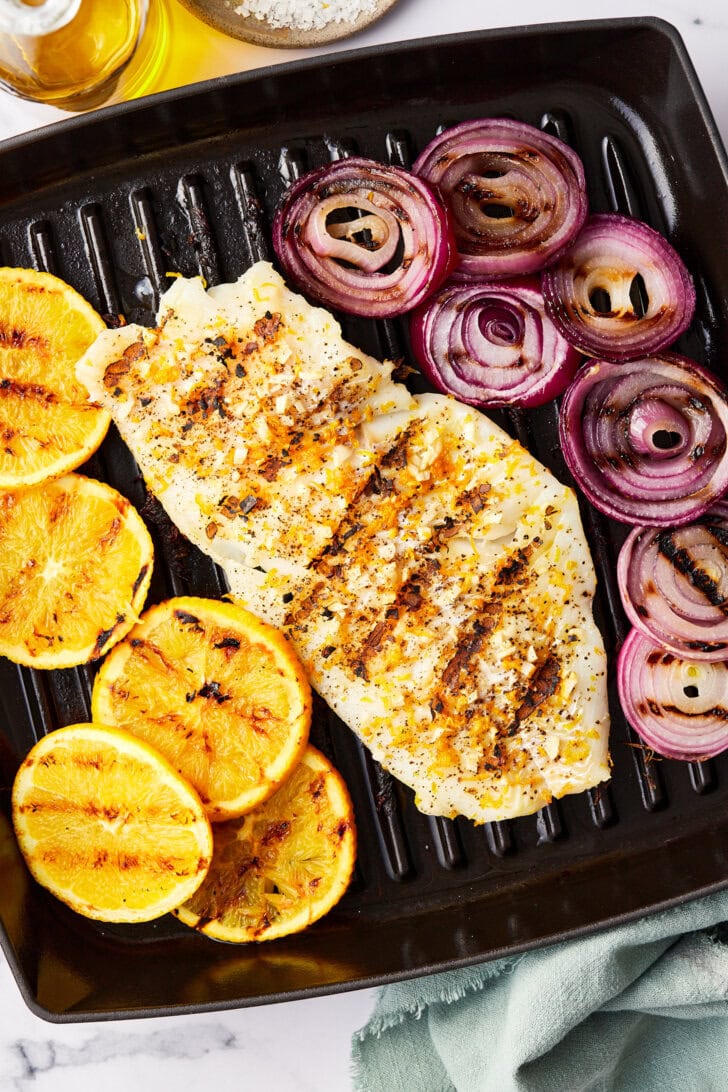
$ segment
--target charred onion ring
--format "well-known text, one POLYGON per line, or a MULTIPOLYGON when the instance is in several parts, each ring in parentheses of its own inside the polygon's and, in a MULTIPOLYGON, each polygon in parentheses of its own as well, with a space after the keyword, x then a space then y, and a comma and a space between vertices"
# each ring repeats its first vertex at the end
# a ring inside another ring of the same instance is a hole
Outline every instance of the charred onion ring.
POLYGON ((538 280, 525 278, 517 281, 487 282, 451 282, 430 297, 412 314, 410 326, 413 352, 423 371, 438 389, 468 404, 482 406, 520 405, 527 407, 541 405, 563 393, 581 361, 581 356, 561 335, 546 314, 538 280))
POLYGON ((719 503, 695 521, 680 528, 662 527, 636 527, 631 531, 620 552, 617 569, 619 588, 625 611, 635 627, 647 637, 682 656, 707 660, 728 660, 728 504, 719 503))
POLYGON ((678 526, 691 522, 710 508, 728 488, 728 393, 715 376, 692 360, 667 352, 658 357, 642 359, 620 365, 598 360, 581 369, 565 394, 560 413, 561 446, 568 465, 578 485, 596 508, 618 521, 656 526, 678 526))
POLYGON ((529 125, 506 118, 469 120, 441 133, 420 153, 412 170, 438 188, 453 214, 460 262, 458 271, 466 276, 507 277, 533 273, 558 256, 581 228, 588 210, 583 165, 575 152, 559 139, 529 125))
POLYGON ((273 243, 279 261, 293 282, 315 299, 337 310, 369 317, 385 317, 399 314, 416 306, 448 276, 457 258, 449 215, 439 198, 424 181, 400 168, 357 157, 343 159, 302 176, 289 188, 275 217, 273 227, 273 243))
POLYGON ((697 761, 714 756, 728 748, 728 709, 725 704, 728 693, 728 661, 709 662, 680 657, 643 636, 637 629, 632 629, 622 647, 617 660, 617 680, 620 702, 629 723, 645 744, 660 755, 680 760, 697 761))
POLYGON ((674 341, 691 323, 695 306, 695 292, 692 280, 681 259, 666 239, 644 223, 616 214, 592 215, 572 245, 542 277, 543 292, 550 315, 565 337, 586 355, 618 362, 660 352, 674 341))

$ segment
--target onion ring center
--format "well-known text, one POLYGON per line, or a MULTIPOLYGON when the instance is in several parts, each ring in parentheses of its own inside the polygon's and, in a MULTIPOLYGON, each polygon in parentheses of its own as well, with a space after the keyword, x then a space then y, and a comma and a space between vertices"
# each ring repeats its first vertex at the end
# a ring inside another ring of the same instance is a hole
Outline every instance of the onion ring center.
POLYGON ((307 240, 313 252, 320 257, 346 263, 350 266, 370 273, 382 270, 395 257, 400 241, 400 228, 396 217, 392 212, 377 205, 372 201, 354 194, 342 194, 323 199, 312 213, 309 222, 307 240))
POLYGON ((511 308, 505 305, 501 306, 490 304, 478 312, 477 322, 479 331, 489 343, 510 347, 510 346, 522 344, 524 337, 524 326, 523 319, 511 308))
POLYGON ((676 408, 658 398, 643 400, 633 408, 629 416, 628 435, 629 444, 633 451, 657 460, 673 458, 686 450, 691 440, 691 430, 688 423, 676 408))
POLYGON ((675 659, 668 665, 664 665, 664 691, 667 702, 681 712, 694 716, 698 714, 710 713, 713 707, 720 705, 724 699, 724 689, 726 681, 725 663, 698 662, 686 659, 675 659))

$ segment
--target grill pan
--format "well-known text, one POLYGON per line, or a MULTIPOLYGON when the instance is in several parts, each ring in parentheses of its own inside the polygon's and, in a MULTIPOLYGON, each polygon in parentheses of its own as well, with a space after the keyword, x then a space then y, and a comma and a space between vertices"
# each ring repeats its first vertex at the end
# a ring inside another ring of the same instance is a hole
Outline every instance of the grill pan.
MULTIPOLYGON (((0 146, 0 261, 55 272, 76 287, 110 321, 151 322, 169 273, 202 274, 209 284, 236 278, 253 261, 271 257, 269 223, 284 187, 304 170, 354 152, 407 166, 440 126, 482 115, 509 115, 543 127, 571 143, 584 159, 592 209, 632 213, 662 231, 680 252, 695 278, 698 302, 694 323, 675 348, 720 371, 728 333, 728 269, 717 224, 728 222, 725 154, 689 58, 675 29, 659 20, 645 18, 550 25, 441 37, 311 59, 214 81, 76 118, 0 146)), ((15 848, 9 821, 9 790, 17 766, 35 740, 51 729, 88 718, 93 667, 38 673, 0 659, 0 915, 2 943, 24 999, 39 1016, 56 1021, 108 1019, 241 1007, 369 986, 509 954, 616 923, 728 884, 728 754, 705 763, 650 762, 624 723, 612 679, 615 654, 628 629, 616 588, 615 559, 627 529, 604 519, 584 502, 582 512, 599 579, 596 612, 610 659, 613 777, 610 784, 549 806, 535 816, 483 826, 425 817, 415 810, 411 793, 380 770, 345 727, 318 702, 311 737, 339 766, 353 794, 359 832, 359 859, 352 887, 334 912, 303 934, 262 945, 238 946, 212 942, 167 918, 138 927, 108 926, 78 917, 33 884, 15 848)), ((177 534, 145 488, 132 458, 113 430, 84 472, 111 482, 143 513, 155 540, 156 560, 150 603, 175 594, 223 595, 225 587, 216 568, 177 534)), ((555 406, 492 415, 564 481, 570 480, 558 446, 555 406)), ((377 357, 408 358, 406 325, 342 317, 345 337, 377 357)))

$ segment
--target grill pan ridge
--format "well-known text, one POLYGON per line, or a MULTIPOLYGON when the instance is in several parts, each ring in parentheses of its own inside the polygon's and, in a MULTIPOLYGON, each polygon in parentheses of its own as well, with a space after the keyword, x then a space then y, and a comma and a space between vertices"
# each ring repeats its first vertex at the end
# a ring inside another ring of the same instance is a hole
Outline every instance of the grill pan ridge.
MULTIPOLYGON (((469 117, 509 115, 539 126, 569 142, 584 159, 592 209, 631 213, 664 232, 682 254, 697 283, 697 319, 676 348, 720 371, 720 346, 726 344, 728 280, 712 225, 728 218, 725 154, 685 49, 673 27, 654 19, 625 19, 481 32, 345 53, 223 79, 79 118, 0 147, 0 259, 49 271, 73 283, 110 322, 151 322, 170 274, 202 275, 209 285, 235 278, 256 260, 272 258, 268 225, 284 187, 308 168, 356 153, 407 166, 438 128, 469 117)), ((237 946, 211 942, 168 918, 140 927, 107 926, 75 916, 31 882, 14 846, 9 820, 9 790, 17 765, 35 740, 54 727, 88 719, 94 666, 40 673, 0 660, 0 938, 26 1003, 43 1018, 59 1021, 123 1018, 245 1006, 368 986, 508 954, 593 930, 728 884, 728 756, 687 764, 649 759, 624 721, 614 692, 614 655, 627 631, 615 580, 615 557, 628 529, 608 521, 582 500, 581 509, 599 580, 596 613, 610 660, 613 778, 608 785, 552 804, 533 817, 484 825, 426 817, 415 810, 411 793, 378 767, 357 739, 316 699, 312 738, 338 765, 353 795, 361 848, 352 887, 333 913, 303 934, 265 945, 237 946)), ((140 510, 154 537, 156 559, 149 602, 178 594, 224 595, 222 573, 170 525, 114 429, 84 471, 115 486, 140 510)), ((564 481, 570 481, 558 444, 556 406, 491 414, 564 481)), ((374 356, 409 359, 406 322, 340 317, 346 338, 374 356)))

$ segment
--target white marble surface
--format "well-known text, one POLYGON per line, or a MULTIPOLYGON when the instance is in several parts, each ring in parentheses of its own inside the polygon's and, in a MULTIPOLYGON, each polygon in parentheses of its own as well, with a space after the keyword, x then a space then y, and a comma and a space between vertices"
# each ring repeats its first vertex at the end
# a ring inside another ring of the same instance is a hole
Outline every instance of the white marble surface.
POLYGON ((4 1092, 198 1092, 212 1087, 217 1092, 345 1092, 350 1088, 349 1045, 351 1031, 366 1022, 375 994, 369 990, 230 1012, 84 1024, 52 1025, 36 1017, 24 1006, 4 959, 0 968, 0 1089, 4 1092))
MULTIPOLYGON (((221 1013, 107 1023, 51 1025, 35 1017, 25 1006, 7 966, 0 955, 0 1092, 81 1092, 101 1088, 106 1092, 196 1091, 209 1086, 240 1091, 267 1088, 280 1092, 344 1092, 352 1087, 349 1065, 349 1042, 352 1031, 364 1023, 374 1002, 374 991, 366 990, 328 997, 221 1013)), ((390 15, 358 37, 319 52, 486 27, 561 21, 591 17, 660 16, 680 31, 694 63, 724 140, 728 142, 728 85, 724 76, 728 53, 728 16, 722 0, 693 0, 688 4, 654 1, 649 7, 632 0, 612 0, 607 9, 590 9, 575 0, 552 0, 547 7, 532 0, 501 8, 478 0, 402 0, 390 15)), ((201 28, 195 50, 177 61, 167 74, 166 85, 173 86, 176 71, 184 71, 188 81, 295 59, 312 51, 272 51, 235 42, 201 28)), ((60 111, 21 102, 0 92, 0 139, 66 117, 60 111)))

